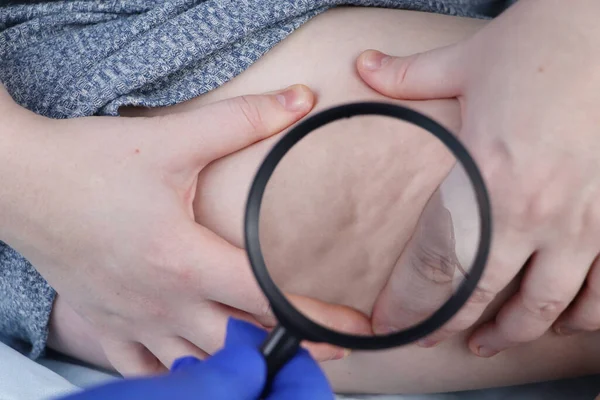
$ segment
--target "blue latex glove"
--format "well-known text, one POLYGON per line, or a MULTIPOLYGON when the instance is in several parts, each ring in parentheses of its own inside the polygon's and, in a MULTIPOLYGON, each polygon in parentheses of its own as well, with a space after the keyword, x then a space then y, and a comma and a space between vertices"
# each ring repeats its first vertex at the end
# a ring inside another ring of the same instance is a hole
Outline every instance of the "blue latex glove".
MULTIPOLYGON (((201 361, 193 357, 185 357, 175 361, 170 374, 158 377, 126 380, 91 389, 65 398, 62 400, 129 400, 133 399, 156 400, 256 400, 262 393, 266 379, 266 364, 258 349, 266 337, 266 332, 246 322, 230 319, 228 323, 225 347, 207 360, 201 361)), ((297 355, 281 369, 274 380, 268 400, 332 400, 334 396, 327 380, 319 366, 305 349, 301 349, 297 355)))

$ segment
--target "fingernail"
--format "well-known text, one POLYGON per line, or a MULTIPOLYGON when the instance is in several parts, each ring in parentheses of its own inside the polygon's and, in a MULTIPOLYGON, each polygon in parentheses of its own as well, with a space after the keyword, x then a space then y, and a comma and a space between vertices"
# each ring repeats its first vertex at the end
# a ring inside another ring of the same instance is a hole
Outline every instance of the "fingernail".
POLYGON ((276 99, 280 102, 285 109, 289 111, 301 111, 306 109, 309 102, 310 96, 310 92, 306 88, 301 85, 293 85, 276 95, 276 99))
POLYGON ((499 353, 499 351, 491 349, 491 348, 483 346, 478 346, 477 349, 477 355, 480 357, 488 358, 493 356, 499 353))
POLYGON ((579 330, 571 328, 567 326, 559 326, 555 328, 555 332, 560 335, 567 336, 573 335, 579 332, 579 330))
POLYGON ((349 356, 351 352, 351 350, 347 349, 341 349, 337 350, 331 359, 332 360, 340 360, 345 358, 349 356))
POLYGON ((424 338, 417 341, 417 345, 421 347, 428 348, 430 348, 436 346, 439 342, 439 341, 432 339, 428 338, 424 338))
POLYGON ((380 68, 388 62, 391 57, 387 55, 378 51, 370 51, 364 56, 362 60, 362 64, 364 68, 371 71, 376 70, 380 68))

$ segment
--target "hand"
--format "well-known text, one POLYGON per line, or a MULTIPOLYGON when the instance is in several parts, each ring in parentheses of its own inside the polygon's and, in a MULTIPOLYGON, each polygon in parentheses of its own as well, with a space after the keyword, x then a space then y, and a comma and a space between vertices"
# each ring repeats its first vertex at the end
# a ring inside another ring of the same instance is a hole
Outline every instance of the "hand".
MULTIPOLYGON (((6 168, 12 175, 4 175, 0 208, 0 237, 31 261, 67 303, 93 326, 108 359, 117 370, 127 375, 161 372, 179 356, 187 353, 203 358, 221 346, 227 318, 232 314, 250 321, 274 324, 268 305, 252 276, 245 253, 195 222, 192 206, 199 171, 211 162, 280 131, 307 113, 315 100, 307 87, 297 86, 283 93, 242 97, 207 105, 200 110, 165 117, 129 119, 125 118, 95 117, 67 120, 52 120, 28 114, 21 131, 7 142, 6 168)), ((343 350, 336 349, 341 358, 343 350)))
MULTIPOLYGON (((258 350, 260 345, 266 336, 265 332, 247 323, 230 319, 228 326, 225 347, 203 363, 196 358, 188 357, 176 360, 171 374, 163 377, 125 381, 110 384, 70 396, 62 400, 77 400, 124 399, 141 398, 149 400, 185 400, 189 399, 234 400, 251 400, 258 399, 262 392, 266 381, 266 365, 263 357, 258 350)), ((317 364, 304 349, 300 353, 287 363, 275 377, 271 392, 266 400, 284 400, 305 399, 318 400, 335 398, 325 376, 317 364)))
MULTIPOLYGON (((76 359, 110 370, 112 366, 106 358, 99 341, 99 337, 92 325, 73 310, 60 295, 57 295, 53 305, 49 326, 47 347, 76 359)), ((289 294, 287 298, 301 311, 307 315, 315 316, 316 321, 337 330, 356 334, 373 335, 369 318, 351 307, 330 304, 307 297, 289 294)), ((321 361, 342 358, 350 353, 346 350, 337 348, 328 344, 303 342, 302 346, 308 350, 312 356, 321 361)))
POLYGON ((486 271, 478 288, 464 308, 443 328, 429 337, 428 344, 435 344, 472 325, 494 298, 526 265, 519 292, 506 303, 493 321, 477 329, 468 342, 471 350, 481 356, 491 356, 507 348, 538 338, 553 325, 556 331, 563 334, 600 329, 600 243, 597 238, 600 234, 600 142, 598 110, 600 99, 600 29, 596 18, 600 10, 600 3, 594 0, 559 1, 531 0, 519 2, 471 38, 451 46, 408 57, 388 57, 376 51, 367 51, 360 56, 357 64, 360 75, 371 87, 388 96, 406 99, 458 98, 461 102, 463 125, 459 135, 476 159, 490 191, 494 226, 492 249, 486 271))

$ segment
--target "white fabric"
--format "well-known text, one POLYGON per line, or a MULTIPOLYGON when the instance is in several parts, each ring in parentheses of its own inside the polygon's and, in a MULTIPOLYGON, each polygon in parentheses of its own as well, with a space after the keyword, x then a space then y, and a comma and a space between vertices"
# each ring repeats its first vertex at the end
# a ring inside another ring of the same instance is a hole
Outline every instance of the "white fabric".
MULTIPOLYGON (((24 356, 0 342, 0 400, 48 400, 87 387, 111 380, 116 378, 106 373, 80 365, 61 360, 45 359, 37 363, 24 356)), ((339 400, 504 400, 593 400, 600 391, 600 376, 570 380, 559 381, 505 388, 466 392, 429 395, 365 396, 339 396, 339 400)))
POLYGON ((0 343, 0 400, 31 400, 46 399, 63 395, 77 389, 74 385, 64 378, 47 368, 34 362, 1 342, 0 343))

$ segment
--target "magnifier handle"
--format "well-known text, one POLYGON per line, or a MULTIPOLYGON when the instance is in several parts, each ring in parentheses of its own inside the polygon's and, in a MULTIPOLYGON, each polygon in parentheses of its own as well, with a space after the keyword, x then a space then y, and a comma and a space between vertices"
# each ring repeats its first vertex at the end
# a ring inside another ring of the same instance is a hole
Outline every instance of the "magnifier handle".
POLYGON ((299 349, 299 341, 292 335, 281 325, 277 325, 270 333, 266 340, 261 346, 260 350, 266 361, 267 369, 267 378, 265 388, 261 397, 266 398, 270 390, 272 382, 278 372, 289 360, 295 356, 299 349))

